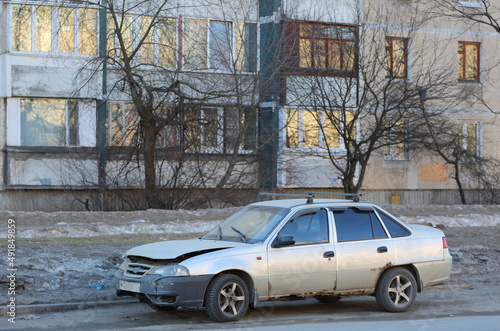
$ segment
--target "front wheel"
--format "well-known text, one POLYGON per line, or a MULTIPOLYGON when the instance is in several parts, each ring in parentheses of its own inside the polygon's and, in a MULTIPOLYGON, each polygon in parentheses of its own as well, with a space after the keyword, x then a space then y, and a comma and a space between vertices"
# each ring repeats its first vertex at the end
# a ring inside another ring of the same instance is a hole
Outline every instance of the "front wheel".
POLYGON ((407 311, 412 304, 416 297, 417 289, 417 284, 415 278, 411 272, 403 268, 395 268, 387 271, 381 276, 377 286, 375 294, 377 302, 382 309, 391 312, 402 312, 407 311))
POLYGON ((239 277, 232 274, 222 274, 215 277, 209 284, 205 297, 205 308, 210 318, 215 321, 221 322, 236 321, 244 316, 249 306, 249 294, 247 284, 239 277))

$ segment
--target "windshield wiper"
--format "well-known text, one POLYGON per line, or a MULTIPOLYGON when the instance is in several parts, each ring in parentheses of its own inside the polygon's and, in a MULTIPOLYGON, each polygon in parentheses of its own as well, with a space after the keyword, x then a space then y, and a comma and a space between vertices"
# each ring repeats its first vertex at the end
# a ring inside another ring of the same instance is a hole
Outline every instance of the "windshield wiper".
POLYGON ((231 225, 231 229, 237 233, 239 234, 241 240, 245 243, 246 243, 246 241, 247 237, 240 231, 234 227, 232 226, 231 225))

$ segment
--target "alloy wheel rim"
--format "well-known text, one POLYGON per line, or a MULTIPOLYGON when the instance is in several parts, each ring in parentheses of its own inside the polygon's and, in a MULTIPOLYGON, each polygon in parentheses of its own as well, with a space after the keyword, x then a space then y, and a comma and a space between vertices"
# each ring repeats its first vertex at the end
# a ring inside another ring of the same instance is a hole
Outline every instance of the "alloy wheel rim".
POLYGON ((243 288, 237 283, 233 282, 226 285, 221 289, 219 296, 219 303, 221 311, 225 314, 231 316, 236 316, 241 310, 243 306, 245 299, 243 288))
POLYGON ((395 306, 402 306, 406 305, 410 302, 411 298, 412 285, 410 280, 402 276, 398 275, 391 282, 388 288, 389 297, 395 306))

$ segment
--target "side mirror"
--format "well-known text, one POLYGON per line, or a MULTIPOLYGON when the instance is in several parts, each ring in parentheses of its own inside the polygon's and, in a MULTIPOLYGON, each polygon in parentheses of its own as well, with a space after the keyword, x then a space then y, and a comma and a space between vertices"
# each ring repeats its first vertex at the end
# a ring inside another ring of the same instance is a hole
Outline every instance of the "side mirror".
POLYGON ((295 244, 295 241, 294 236, 290 235, 284 235, 280 236, 273 242, 272 247, 274 248, 278 248, 286 246, 290 246, 295 244))

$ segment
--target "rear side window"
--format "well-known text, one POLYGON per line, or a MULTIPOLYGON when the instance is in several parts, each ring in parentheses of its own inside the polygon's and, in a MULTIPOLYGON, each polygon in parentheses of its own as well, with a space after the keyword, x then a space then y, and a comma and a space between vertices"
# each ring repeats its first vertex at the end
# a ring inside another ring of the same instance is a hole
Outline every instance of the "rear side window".
POLYGON ((376 215, 373 210, 359 210, 355 208, 350 208, 343 210, 331 210, 334 214, 337 236, 337 240, 340 242, 344 241, 363 240, 384 238, 388 238, 376 215))
POLYGON ((410 231, 405 228, 397 222, 387 215, 378 209, 377 210, 377 211, 380 217, 384 223, 390 234, 392 238, 397 237, 402 237, 411 235, 410 231))

